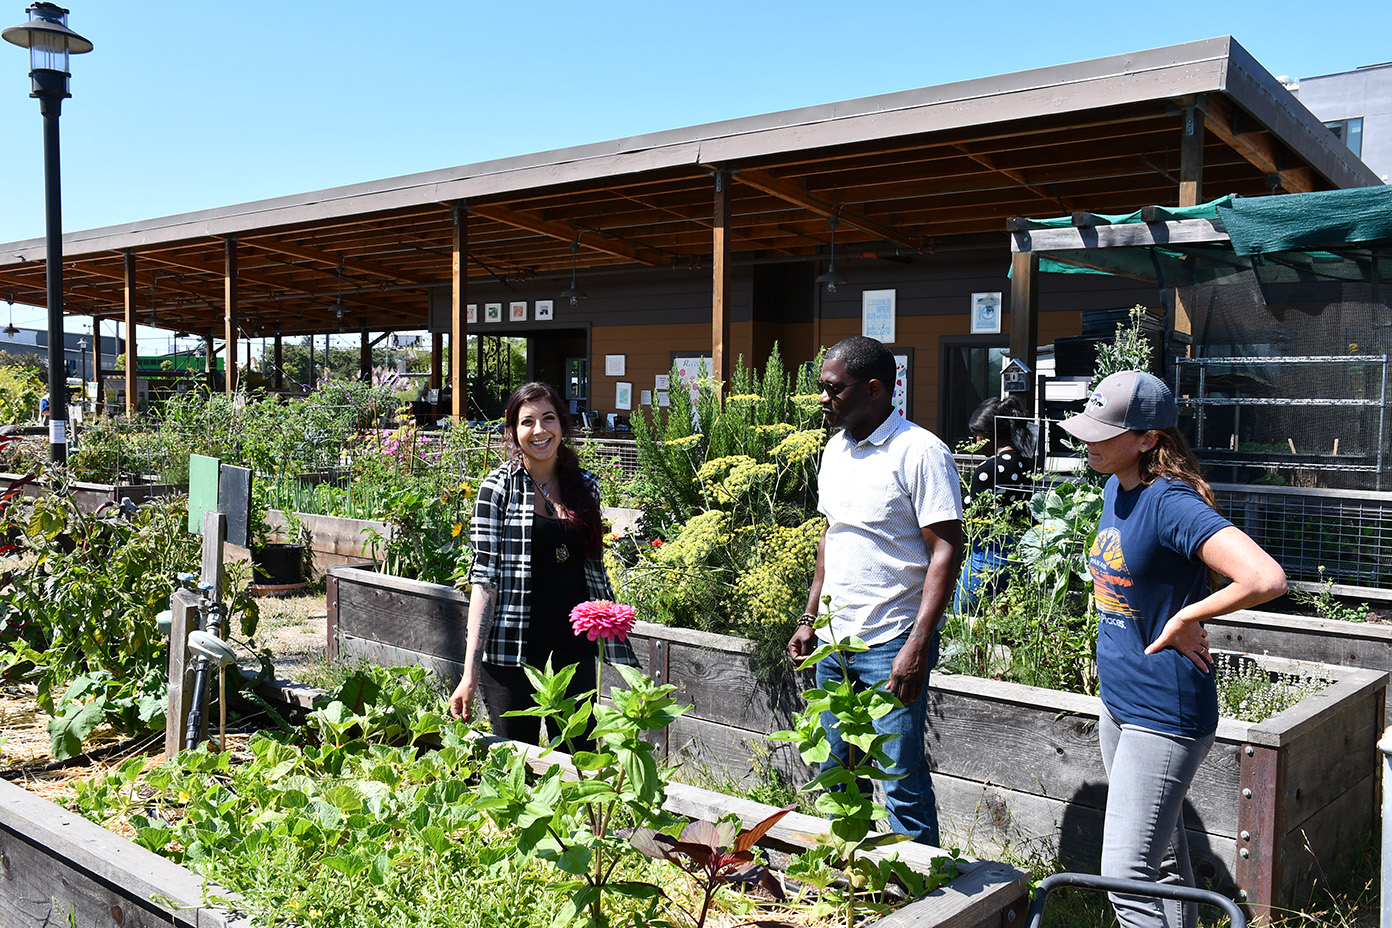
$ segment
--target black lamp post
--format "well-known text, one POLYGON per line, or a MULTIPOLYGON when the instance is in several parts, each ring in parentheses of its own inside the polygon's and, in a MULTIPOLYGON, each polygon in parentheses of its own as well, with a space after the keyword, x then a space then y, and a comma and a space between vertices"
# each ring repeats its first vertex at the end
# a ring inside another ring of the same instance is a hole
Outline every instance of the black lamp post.
POLYGON ((65 462, 67 447, 67 385, 63 360, 64 344, 62 268, 62 243, 59 120, 62 100, 70 96, 68 63, 69 55, 91 52, 92 42, 67 28, 67 10, 49 2, 35 2, 28 9, 29 21, 3 30, 0 35, 7 41, 30 50, 32 96, 39 99, 44 128, 46 208, 46 269, 48 324, 50 422, 50 460, 60 463, 65 462))

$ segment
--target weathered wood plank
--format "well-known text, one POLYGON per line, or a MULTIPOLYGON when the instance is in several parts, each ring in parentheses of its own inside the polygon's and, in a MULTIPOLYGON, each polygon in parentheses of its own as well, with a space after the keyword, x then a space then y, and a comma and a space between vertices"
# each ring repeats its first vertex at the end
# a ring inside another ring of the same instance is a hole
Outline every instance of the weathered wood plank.
MULTIPOLYGON (((934 782, 944 839, 957 846, 971 846, 975 852, 1027 860, 1059 860, 1070 869, 1097 873, 1099 866, 1106 791, 1105 781, 1085 784, 1079 789, 1079 802, 1070 802, 998 788, 994 784, 935 775, 934 782)), ((1186 831, 1197 877, 1211 887, 1223 892, 1235 889, 1236 844, 1232 838, 1208 831, 1207 811, 1191 800, 1185 806, 1186 831)))
POLYGON ((202 928, 230 928, 250 925, 243 919, 232 919, 224 911, 204 906, 205 890, 225 892, 207 885, 201 877, 90 822, 5 781, 0 781, 0 908, 0 923, 7 928, 27 928, 70 923, 70 914, 79 927, 117 925, 140 928, 175 925, 202 928), (181 908, 173 913, 152 899, 165 897, 181 908))
MULTIPOLYGON (((1019 688, 1038 700, 1027 704, 1018 699, 987 699, 967 694, 976 686, 944 691, 945 682, 956 686, 960 678, 939 676, 932 678, 927 744, 935 776, 947 775, 1058 800, 1082 803, 1093 801, 1086 792, 1079 796, 1079 784, 1107 782, 1096 730, 1098 705, 1094 700, 1089 713, 1063 711, 1057 706, 1059 693, 1019 688)), ((1216 833, 1236 835, 1237 819, 1234 798, 1238 776, 1237 744, 1218 741, 1197 774, 1190 794, 1196 804, 1211 811, 1207 827, 1216 833)), ((1075 708, 1084 708, 1074 700, 1066 701, 1075 708)), ((1105 792, 1095 801, 1104 802, 1105 792)))
MULTIPOLYGON (((1282 752, 1280 773, 1281 793, 1277 799, 1281 806, 1279 815, 1286 833, 1304 828, 1311 817, 1322 816, 1326 808, 1345 794, 1352 784, 1379 771, 1379 760, 1376 744, 1382 732, 1380 707, 1375 696, 1344 705, 1339 713, 1282 752)), ((1366 828, 1371 828, 1377 810, 1371 802, 1363 816, 1366 828)))
POLYGON ((462 658, 466 649, 467 594, 443 586, 415 584, 415 588, 402 585, 415 582, 350 568, 339 568, 332 572, 337 577, 338 633, 382 642, 403 649, 446 658, 462 658), (426 596, 421 589, 422 585, 432 587, 426 596))
POLYGON ((199 598, 197 592, 186 590, 176 590, 171 598, 171 628, 167 671, 168 689, 166 715, 165 757, 171 758, 186 747, 186 723, 195 695, 192 691, 194 676, 193 667, 188 655, 187 640, 189 632, 198 628, 199 618, 199 598))
POLYGON ((769 741, 765 732, 746 729, 739 729, 683 715, 668 728, 668 762, 687 766, 715 779, 725 775, 738 784, 751 785, 756 783, 764 770, 771 770, 793 785, 800 786, 810 781, 816 772, 804 763, 793 744, 769 741))
POLYGON ((1366 847, 1372 830, 1367 824, 1359 824, 1363 811, 1376 806, 1379 778, 1372 774, 1359 780, 1341 796, 1325 806, 1321 814, 1310 817, 1298 827, 1289 829, 1279 845, 1282 863, 1275 896, 1283 908, 1298 908, 1307 902, 1313 889, 1339 879, 1350 871, 1366 847))

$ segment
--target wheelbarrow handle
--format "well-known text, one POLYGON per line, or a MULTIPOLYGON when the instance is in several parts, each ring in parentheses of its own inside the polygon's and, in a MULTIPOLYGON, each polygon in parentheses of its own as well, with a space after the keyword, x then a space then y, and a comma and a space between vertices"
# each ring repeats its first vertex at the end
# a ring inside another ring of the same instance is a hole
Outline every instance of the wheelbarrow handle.
POLYGON ((1061 886, 1072 886, 1128 895, 1177 900, 1215 906, 1229 916, 1232 928, 1246 928, 1245 916, 1239 906, 1232 900, 1218 893, 1193 887, 1079 873, 1062 872, 1045 877, 1036 888, 1026 928, 1040 928, 1048 893, 1061 886))

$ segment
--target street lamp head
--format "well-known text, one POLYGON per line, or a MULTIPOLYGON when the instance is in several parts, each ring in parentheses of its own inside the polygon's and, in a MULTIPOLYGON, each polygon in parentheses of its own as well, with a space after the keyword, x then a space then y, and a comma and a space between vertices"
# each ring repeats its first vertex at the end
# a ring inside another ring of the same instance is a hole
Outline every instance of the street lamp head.
POLYGON ((69 55, 91 52, 93 48, 91 41, 67 27, 68 10, 49 2, 37 2, 28 7, 29 21, 4 29, 0 36, 13 44, 29 49, 33 89, 31 96, 54 95, 68 97, 69 55))
POLYGON ((88 347, 88 343, 85 338, 80 338, 76 345, 80 351, 84 351, 88 347))

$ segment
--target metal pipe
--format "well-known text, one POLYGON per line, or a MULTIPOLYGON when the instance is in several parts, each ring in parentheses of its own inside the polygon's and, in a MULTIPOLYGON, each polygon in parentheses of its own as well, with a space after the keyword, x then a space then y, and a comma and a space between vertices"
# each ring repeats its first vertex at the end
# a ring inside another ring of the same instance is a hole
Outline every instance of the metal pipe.
POLYGON ((1040 928, 1047 896, 1052 889, 1062 886, 1074 886, 1114 893, 1205 904, 1219 908, 1230 918, 1231 928, 1246 928, 1246 918, 1240 907, 1232 900, 1218 893, 1194 887, 1066 872, 1047 876, 1037 887, 1025 928, 1040 928))

